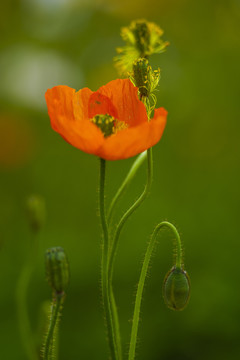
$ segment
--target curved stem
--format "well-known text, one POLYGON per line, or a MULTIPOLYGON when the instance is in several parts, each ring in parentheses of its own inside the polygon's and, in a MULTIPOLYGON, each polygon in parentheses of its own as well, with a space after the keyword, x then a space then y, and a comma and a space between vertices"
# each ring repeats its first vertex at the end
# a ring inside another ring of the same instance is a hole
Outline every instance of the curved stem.
POLYGON ((109 250, 109 240, 108 227, 106 219, 105 210, 105 169, 106 165, 105 160, 100 158, 100 174, 99 197, 99 205, 101 222, 103 234, 102 255, 102 269, 101 273, 102 279, 102 293, 104 309, 105 312, 108 337, 111 356, 112 360, 118 359, 118 356, 114 336, 114 331, 112 314, 111 303, 109 288, 108 268, 109 268, 108 258, 109 250))
POLYGON ((58 322, 60 317, 61 307, 63 303, 64 299, 64 294, 57 294, 55 299, 53 300, 52 307, 52 311, 51 315, 50 322, 46 338, 43 351, 43 359, 46 360, 50 360, 55 359, 54 348, 54 344, 56 340, 56 331, 58 322))
POLYGON ((31 326, 28 313, 27 304, 27 294, 29 285, 34 268, 35 264, 36 255, 37 239, 33 238, 33 242, 31 251, 29 254, 29 258, 23 268, 20 274, 17 285, 16 290, 17 310, 19 326, 21 338, 25 349, 26 355, 29 360, 37 360, 38 358, 36 349, 33 338, 31 326))
MULTIPOLYGON (((113 246, 109 250, 109 257, 108 280, 109 292, 111 295, 111 305, 114 321, 114 325, 115 337, 118 350, 119 360, 122 357, 121 352, 121 342, 119 326, 117 310, 115 303, 113 292, 112 283, 113 267, 114 259, 116 254, 119 236, 122 228, 127 220, 133 212, 137 209, 147 196, 150 190, 152 179, 153 168, 152 161, 152 149, 147 150, 148 164, 148 172, 147 183, 143 192, 137 200, 128 210, 123 216, 120 221, 118 225, 111 245, 113 246)), ((144 159, 144 154, 138 162, 133 164, 133 170, 136 171, 138 167, 144 159)), ((124 188, 127 183, 126 179, 130 179, 135 175, 130 171, 128 175, 123 184, 125 183, 124 188)))
POLYGON ((147 151, 145 151, 139 155, 138 156, 132 165, 127 175, 119 188, 112 201, 109 207, 107 219, 109 224, 111 221, 111 220, 113 213, 114 207, 121 197, 123 193, 132 180, 136 174, 138 170, 142 164, 145 160, 147 155, 147 151))
POLYGON ((148 167, 147 178, 147 182, 143 192, 135 202, 126 212, 122 217, 117 227, 113 238, 111 250, 109 260, 109 276, 110 286, 112 282, 113 264, 117 249, 119 237, 122 229, 127 220, 132 214, 142 203, 148 195, 149 194, 152 182, 153 172, 152 150, 152 148, 151 148, 147 150, 148 167))
POLYGON ((166 221, 164 221, 159 224, 155 228, 150 240, 145 256, 140 276, 135 303, 131 335, 129 354, 128 360, 134 360, 135 356, 135 350, 136 346, 138 329, 139 319, 139 315, 141 306, 142 296, 143 290, 148 269, 153 250, 155 246, 158 233, 163 227, 167 227, 171 229, 174 233, 177 241, 177 248, 176 267, 181 267, 182 259, 182 249, 180 237, 177 230, 174 225, 166 221))

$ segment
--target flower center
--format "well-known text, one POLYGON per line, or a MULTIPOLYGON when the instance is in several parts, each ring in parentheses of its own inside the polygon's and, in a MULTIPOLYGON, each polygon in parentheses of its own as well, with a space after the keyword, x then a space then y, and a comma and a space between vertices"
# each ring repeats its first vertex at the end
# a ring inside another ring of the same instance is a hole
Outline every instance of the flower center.
POLYGON ((116 119, 112 116, 108 114, 97 114, 99 115, 95 115, 92 119, 89 120, 92 122, 101 130, 105 138, 115 133, 128 127, 126 123, 124 121, 120 121, 116 119))

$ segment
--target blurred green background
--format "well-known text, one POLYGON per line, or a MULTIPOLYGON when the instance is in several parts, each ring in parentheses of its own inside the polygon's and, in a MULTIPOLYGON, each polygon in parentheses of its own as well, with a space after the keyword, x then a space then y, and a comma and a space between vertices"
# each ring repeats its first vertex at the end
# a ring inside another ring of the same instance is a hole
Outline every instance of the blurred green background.
MULTIPOLYGON (((45 280, 44 261, 45 249, 52 246, 61 246, 65 248, 71 264, 71 280, 60 329, 60 360, 108 359, 100 293, 100 229, 97 209, 98 159, 73 148, 51 129, 44 98, 45 89, 62 84, 78 89, 86 86, 94 90, 118 76, 112 61, 117 46, 123 45, 119 33, 121 27, 129 24, 131 20, 144 17, 165 29, 164 40, 171 41, 166 53, 152 56, 152 67, 160 66, 162 72, 157 105, 165 107, 169 113, 167 126, 162 139, 154 148, 154 182, 150 196, 123 229, 115 270, 114 284, 119 311, 125 355, 128 348, 134 297, 142 261, 150 233, 158 222, 167 219, 177 226, 184 242, 185 266, 191 277, 192 289, 190 302, 185 311, 177 313, 167 309, 163 302, 161 290, 163 278, 172 265, 172 235, 166 231, 161 236, 144 294, 137 354, 138 360, 237 360, 240 354, 240 294, 238 261, 240 252, 239 231, 239 129, 240 0, 234 0, 131 0, 5 0, 0 4, 0 102, 0 287, 0 359, 26 359, 21 343, 17 324, 15 290, 17 280, 32 240, 25 213, 24 204, 29 194, 36 193, 46 198, 47 222, 40 235, 38 260, 29 290, 28 305, 33 328, 37 328, 40 306, 45 300, 50 299, 51 293, 45 280)), ((107 201, 111 198, 134 159, 107 163, 107 201)), ((145 184, 146 173, 144 165, 118 208, 118 217, 137 196, 145 184)))

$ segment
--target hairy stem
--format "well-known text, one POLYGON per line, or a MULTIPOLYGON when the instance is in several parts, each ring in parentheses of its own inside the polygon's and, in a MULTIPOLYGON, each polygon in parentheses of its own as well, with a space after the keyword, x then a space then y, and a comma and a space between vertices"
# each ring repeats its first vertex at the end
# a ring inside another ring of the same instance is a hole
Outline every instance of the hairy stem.
MULTIPOLYGON (((127 175, 116 193, 109 207, 107 219, 108 224, 110 224, 115 206, 120 199, 126 189, 131 182, 140 167, 145 160, 147 156, 147 151, 145 151, 139 155, 134 162, 131 167, 127 175)), ((111 308, 112 312, 114 329, 115 335, 115 339, 119 358, 119 360, 123 359, 122 358, 122 351, 120 331, 118 315, 118 313, 115 300, 113 291, 112 286, 109 286, 109 289, 111 301, 111 308)))
POLYGON ((102 254, 102 269, 101 273, 102 279, 101 280, 102 286, 102 292, 103 302, 106 320, 107 329, 108 337, 110 352, 112 360, 117 360, 118 356, 117 349, 115 341, 115 331, 116 325, 114 328, 113 322, 111 300, 109 288, 108 267, 109 266, 108 262, 109 252, 109 240, 108 227, 106 219, 105 210, 105 170, 106 164, 104 159, 100 159, 100 174, 99 197, 99 202, 100 216, 102 228, 103 235, 102 254))
MULTIPOLYGON (((147 183, 143 192, 137 200, 127 211, 123 216, 120 221, 118 225, 114 236, 111 245, 111 249, 109 245, 109 255, 108 278, 108 290, 111 295, 111 310, 113 315, 114 327, 116 346, 117 346, 119 359, 123 358, 122 357, 121 346, 121 341, 119 325, 117 309, 116 306, 113 293, 112 280, 114 259, 117 251, 117 247, 120 234, 122 228, 125 223, 130 216, 142 203, 149 193, 152 181, 152 174, 153 170, 152 161, 152 149, 147 150, 148 166, 148 172, 147 183)), ((124 189, 128 182, 134 175, 141 163, 144 159, 144 154, 133 166, 122 185, 122 189, 124 189)), ((121 191, 117 193, 117 194, 121 194, 121 191)), ((111 209, 109 213, 111 215, 111 209)))
POLYGON ((153 172, 152 150, 152 148, 151 148, 147 150, 148 167, 147 174, 147 182, 146 184, 143 192, 135 202, 125 213, 120 220, 118 224, 113 238, 111 250, 109 260, 109 277, 110 285, 112 284, 112 280, 113 266, 114 261, 117 250, 119 238, 122 229, 124 225, 128 219, 133 213, 143 202, 149 194, 152 182, 153 172))
POLYGON ((63 294, 56 294, 56 296, 53 300, 52 304, 52 308, 49 326, 47 333, 43 350, 43 359, 46 360, 52 360, 56 358, 55 343, 56 343, 58 323, 61 315, 61 311, 65 296, 63 292, 63 294))
POLYGON ((109 287, 110 296, 111 302, 111 308, 113 319, 114 333, 117 350, 119 360, 122 360, 122 350, 121 339, 119 322, 117 306, 116 305, 115 299, 112 287, 109 287))
POLYGON ((174 233, 177 241, 177 248, 176 267, 181 267, 182 259, 182 249, 180 237, 176 228, 170 222, 164 221, 157 225, 150 239, 143 263, 139 281, 135 303, 131 335, 129 354, 128 360, 135 360, 135 353, 137 338, 138 329, 139 321, 140 308, 141 308, 142 295, 147 274, 150 260, 152 255, 153 250, 155 246, 158 233, 163 227, 167 227, 171 229, 174 233))
POLYGON ((113 211, 117 203, 123 194, 127 187, 130 183, 136 174, 138 170, 142 164, 145 160, 147 155, 147 151, 145 151, 139 155, 138 156, 132 165, 127 175, 119 188, 112 201, 109 207, 107 219, 110 224, 113 213, 113 211))

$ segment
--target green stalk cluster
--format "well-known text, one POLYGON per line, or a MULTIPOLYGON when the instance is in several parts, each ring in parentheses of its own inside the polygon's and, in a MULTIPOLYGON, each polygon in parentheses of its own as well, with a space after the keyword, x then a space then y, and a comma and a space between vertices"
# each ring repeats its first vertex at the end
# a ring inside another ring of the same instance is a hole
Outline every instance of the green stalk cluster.
MULTIPOLYGON (((117 309, 114 297, 112 281, 113 277, 114 262, 116 255, 121 231, 127 220, 143 202, 149 194, 152 182, 153 172, 152 149, 147 149, 147 180, 146 185, 142 193, 139 197, 124 214, 116 225, 113 232, 109 231, 110 226, 112 223, 112 215, 116 205, 130 182, 145 159, 146 154, 140 154, 117 192, 110 205, 107 218, 105 214, 105 160, 100 159, 100 213, 103 233, 102 280, 102 290, 107 326, 110 352, 112 360, 122 360, 121 340, 117 309)), ((146 22, 145 20, 138 20, 131 23, 129 27, 123 28, 121 34, 126 43, 125 47, 117 49, 118 55, 115 59, 117 66, 122 74, 128 75, 133 83, 138 89, 138 94, 139 98, 145 105, 149 120, 151 122, 151 113, 155 110, 157 100, 154 92, 158 85, 160 78, 160 69, 153 71, 149 63, 149 56, 154 53, 159 53, 165 50, 168 43, 162 41, 161 37, 163 32, 155 24, 146 22)), ((134 360, 138 329, 140 308, 141 307, 142 295, 151 256, 155 245, 158 232, 164 227, 168 227, 174 232, 176 239, 176 261, 174 266, 165 277, 163 288, 163 295, 166 305, 170 308, 176 310, 181 310, 188 304, 190 289, 190 283, 189 278, 186 272, 183 268, 182 259, 182 247, 179 235, 175 227, 170 223, 165 221, 161 223, 155 228, 146 252, 140 276, 135 303, 132 326, 128 360, 134 360)))

